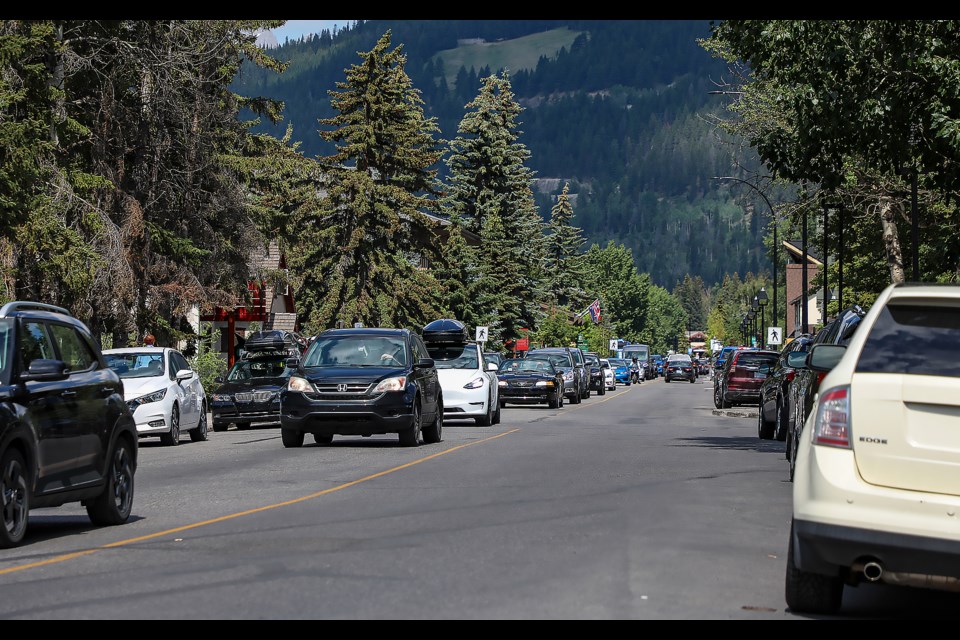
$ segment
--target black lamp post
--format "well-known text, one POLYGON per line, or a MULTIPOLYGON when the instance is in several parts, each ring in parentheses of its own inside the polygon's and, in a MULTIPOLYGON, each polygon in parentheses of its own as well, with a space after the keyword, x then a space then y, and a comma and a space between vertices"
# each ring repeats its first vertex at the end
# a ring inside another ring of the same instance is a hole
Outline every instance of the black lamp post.
POLYGON ((761 321, 761 315, 758 295, 754 295, 753 299, 751 303, 751 310, 753 311, 755 320, 753 330, 754 336, 758 345, 760 341, 759 336, 757 330, 759 328, 761 321))
POLYGON ((770 214, 773 220, 773 284, 772 317, 772 327, 777 325, 778 302, 777 299, 778 269, 778 221, 775 210, 769 200, 761 190, 750 182, 739 178, 728 176, 721 177, 713 177, 717 180, 728 180, 738 182, 744 184, 752 189, 761 196, 769 208, 770 214))
POLYGON ((756 299, 759 305, 760 309, 761 328, 760 329, 760 343, 763 348, 766 348, 766 339, 764 317, 764 309, 768 302, 768 296, 764 288, 762 286, 755 299, 756 299))
POLYGON ((755 338, 755 328, 756 312, 751 308, 748 312, 749 323, 749 327, 748 342, 747 346, 753 346, 753 338, 755 338))

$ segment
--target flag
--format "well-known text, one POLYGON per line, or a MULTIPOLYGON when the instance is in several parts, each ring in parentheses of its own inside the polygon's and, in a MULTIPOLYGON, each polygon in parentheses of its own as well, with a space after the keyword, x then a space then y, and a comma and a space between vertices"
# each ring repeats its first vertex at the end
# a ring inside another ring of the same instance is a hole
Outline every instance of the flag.
POLYGON ((600 302, 598 298, 588 308, 592 319, 595 324, 601 323, 601 317, 600 302))

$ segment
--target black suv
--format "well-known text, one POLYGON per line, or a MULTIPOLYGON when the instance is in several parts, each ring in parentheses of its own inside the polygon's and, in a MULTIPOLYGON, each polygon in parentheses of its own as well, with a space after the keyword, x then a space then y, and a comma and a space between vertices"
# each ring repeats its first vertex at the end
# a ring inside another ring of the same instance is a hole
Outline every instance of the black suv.
POLYGON ((126 522, 131 513, 138 448, 137 430, 118 375, 108 367, 88 328, 63 308, 32 302, 10 302, 0 308, 0 502, 0 547, 17 546, 25 535, 30 509, 81 501, 94 525, 117 525, 126 522))
POLYGON ((585 363, 589 371, 589 387, 591 391, 595 390, 600 395, 604 395, 606 391, 606 386, 603 368, 598 354, 591 352, 584 353, 585 363))
POLYGON ((284 351, 262 351, 250 353, 243 359, 237 362, 224 378, 216 379, 223 384, 211 396, 210 406, 213 418, 213 431, 218 432, 226 431, 231 423, 235 424, 238 430, 246 429, 253 423, 280 423, 280 393, 293 371, 286 364, 291 355, 284 351))
POLYGON ((421 338, 408 329, 360 328, 328 330, 318 335, 302 359, 292 358, 287 362, 294 370, 281 394, 281 436, 284 447, 302 447, 305 433, 312 433, 317 444, 329 444, 337 434, 368 436, 376 434, 398 433, 401 445, 408 446, 440 442, 442 437, 443 407, 442 394, 436 368, 421 338))

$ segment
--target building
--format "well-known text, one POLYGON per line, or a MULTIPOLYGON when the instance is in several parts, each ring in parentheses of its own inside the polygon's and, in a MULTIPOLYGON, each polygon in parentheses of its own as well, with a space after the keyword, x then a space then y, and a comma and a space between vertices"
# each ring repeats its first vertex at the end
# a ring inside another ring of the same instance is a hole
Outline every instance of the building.
POLYGON ((802 290, 803 268, 803 259, 802 242, 798 240, 788 241, 784 240, 782 244, 786 251, 787 258, 786 271, 786 286, 785 291, 787 303, 787 310, 785 326, 785 336, 794 336, 800 333, 808 332, 821 322, 821 312, 818 303, 818 295, 823 295, 816 292, 810 293, 811 284, 823 266, 819 253, 812 249, 808 243, 807 252, 807 278, 808 290, 805 295, 802 290), (806 330, 801 327, 802 321, 802 311, 804 302, 807 306, 808 326, 806 330))

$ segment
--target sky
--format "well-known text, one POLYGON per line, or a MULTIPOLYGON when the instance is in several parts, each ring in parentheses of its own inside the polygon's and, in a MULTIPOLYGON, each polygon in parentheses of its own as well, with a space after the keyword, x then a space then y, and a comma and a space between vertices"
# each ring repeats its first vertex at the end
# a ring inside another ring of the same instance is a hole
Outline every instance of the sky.
POLYGON ((286 38, 296 40, 302 36, 314 33, 318 33, 324 29, 332 30, 335 24, 338 29, 345 26, 349 23, 355 22, 355 20, 288 20, 282 27, 271 30, 274 35, 277 39, 278 43, 282 44, 286 38))

